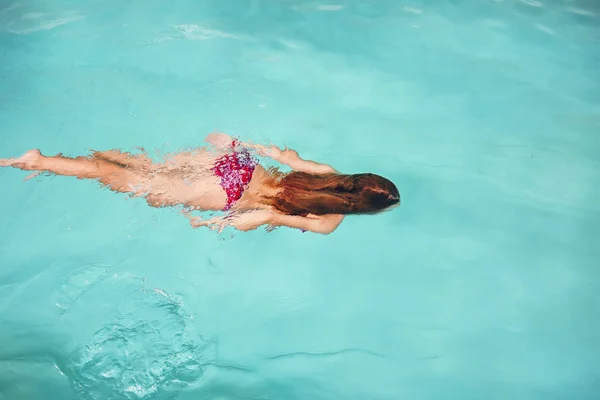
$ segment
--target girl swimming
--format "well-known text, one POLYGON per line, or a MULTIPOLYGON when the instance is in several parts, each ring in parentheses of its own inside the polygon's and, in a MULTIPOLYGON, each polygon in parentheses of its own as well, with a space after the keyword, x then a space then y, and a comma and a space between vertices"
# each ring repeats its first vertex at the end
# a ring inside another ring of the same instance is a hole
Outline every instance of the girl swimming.
POLYGON ((76 177, 80 179, 95 179, 113 191, 145 198, 149 205, 155 207, 182 206, 193 227, 205 226, 219 231, 228 225, 244 232, 266 225, 270 228, 284 226, 327 235, 338 227, 347 214, 373 214, 400 204, 400 194, 392 182, 380 176, 368 173, 348 175, 340 173, 330 166, 301 158, 295 150, 240 142, 223 133, 207 135, 206 141, 213 147, 168 155, 163 162, 157 163, 144 154, 132 154, 115 150, 105 151, 93 151, 90 156, 72 158, 61 156, 44 156, 37 150, 31 150, 17 158, 0 159, 0 166, 76 177), (260 165, 253 152, 291 167, 291 173, 282 173, 276 168, 266 169, 260 165), (190 215, 191 210, 214 211, 227 211, 227 215, 205 219, 190 215))

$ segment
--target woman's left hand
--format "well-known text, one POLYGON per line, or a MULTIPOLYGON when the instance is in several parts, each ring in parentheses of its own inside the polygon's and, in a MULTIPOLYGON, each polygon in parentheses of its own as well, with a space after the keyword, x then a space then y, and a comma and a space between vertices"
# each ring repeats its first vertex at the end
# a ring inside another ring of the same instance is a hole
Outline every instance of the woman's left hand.
POLYGON ((230 146, 234 140, 231 136, 224 133, 216 132, 217 133, 212 133, 206 136, 205 141, 210 144, 216 148, 224 148, 230 146))

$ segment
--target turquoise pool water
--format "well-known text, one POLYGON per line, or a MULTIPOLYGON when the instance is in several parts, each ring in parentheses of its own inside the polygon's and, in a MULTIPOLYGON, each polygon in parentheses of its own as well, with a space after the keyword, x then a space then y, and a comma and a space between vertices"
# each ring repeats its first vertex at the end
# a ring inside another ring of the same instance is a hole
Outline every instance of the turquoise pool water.
POLYGON ((0 157, 14 156, 36 146, 46 153, 83 154, 88 149, 118 148, 169 151, 199 144, 206 134, 218 129, 249 140, 277 142, 346 172, 375 172, 395 180, 402 194, 402 207, 384 215, 349 218, 331 237, 286 230, 218 234, 192 228, 173 210, 156 210, 81 180, 45 176, 23 183, 26 172, 0 169, 0 399, 313 399, 590 399, 600 394, 600 275, 598 271, 600 208, 600 7, 592 1, 312 1, 290 0, 83 1, 3 0, 0 5, 0 157))

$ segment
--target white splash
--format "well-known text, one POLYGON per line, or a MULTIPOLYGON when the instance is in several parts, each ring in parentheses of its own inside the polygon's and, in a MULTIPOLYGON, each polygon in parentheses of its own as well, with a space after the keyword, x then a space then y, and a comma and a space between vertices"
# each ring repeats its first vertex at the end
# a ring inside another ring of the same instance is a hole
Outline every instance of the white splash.
POLYGON ((484 25, 490 28, 507 28, 507 24, 504 22, 500 20, 490 19, 483 19, 482 22, 484 25))
POLYGON ((412 13, 418 15, 422 14, 423 11, 421 9, 413 7, 407 6, 406 6, 402 8, 405 12, 412 13))
POLYGON ((538 24, 534 24, 534 27, 539 30, 547 34, 554 36, 556 35, 556 32, 550 28, 542 24, 536 23, 538 24))
POLYGON ((170 36, 165 36, 167 37, 164 37, 153 39, 149 41, 149 44, 159 44, 165 42, 169 42, 174 40, 176 39, 170 36))
POLYGON ((338 11, 343 9, 345 7, 342 5, 320 5, 316 6, 317 9, 323 11, 338 11))
POLYGON ((197 40, 203 40, 217 38, 225 38, 236 39, 241 40, 242 38, 238 36, 224 32, 216 30, 204 29, 195 24, 184 24, 182 25, 178 25, 176 26, 184 36, 186 39, 197 40))
POLYGON ((518 0, 521 2, 530 6, 535 7, 543 7, 543 3, 541 1, 533 0, 518 0))
POLYGON ((37 19, 42 17, 45 15, 42 13, 37 12, 33 12, 31 13, 27 13, 25 14, 20 18, 25 19, 37 19))
POLYGON ((280 43, 285 46, 292 49, 300 49, 301 47, 302 46, 294 42, 292 42, 286 39, 280 39, 279 42, 280 43))

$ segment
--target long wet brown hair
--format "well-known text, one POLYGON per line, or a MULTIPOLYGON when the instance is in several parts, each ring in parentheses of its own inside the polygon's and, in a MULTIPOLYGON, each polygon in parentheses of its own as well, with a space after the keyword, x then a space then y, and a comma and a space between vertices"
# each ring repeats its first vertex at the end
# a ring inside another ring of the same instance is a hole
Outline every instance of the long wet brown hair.
POLYGON ((269 171, 271 177, 266 183, 277 190, 276 195, 263 197, 262 201, 284 214, 305 216, 309 214, 319 215, 334 214, 363 214, 376 213, 401 202, 398 189, 390 180, 374 174, 366 173, 348 175, 335 173, 318 175, 295 171, 290 173, 284 174, 273 168, 269 171))

